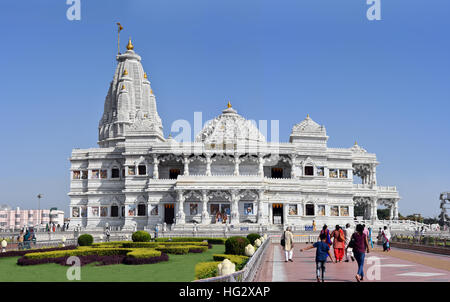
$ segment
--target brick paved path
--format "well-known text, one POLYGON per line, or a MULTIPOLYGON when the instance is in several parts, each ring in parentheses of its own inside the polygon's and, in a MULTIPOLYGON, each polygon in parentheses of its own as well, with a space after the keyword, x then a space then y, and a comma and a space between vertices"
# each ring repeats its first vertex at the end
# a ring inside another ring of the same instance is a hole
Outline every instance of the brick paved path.
MULTIPOLYGON (((364 270, 366 275, 364 282, 371 282, 375 281, 388 282, 450 282, 450 256, 444 256, 415 251, 398 249, 393 248, 390 252, 384 254, 380 248, 374 248, 366 257, 364 270), (370 274, 375 275, 374 264, 379 263, 380 280, 368 280, 370 274), (376 256, 379 262, 373 261, 376 256)), ((261 270, 257 274, 256 281, 265 282, 316 282, 315 271, 315 249, 309 250, 301 253, 299 249, 308 245, 305 244, 295 244, 293 262, 289 262, 285 263, 283 248, 278 244, 272 244, 269 248, 263 263, 261 270)), ((355 277, 357 270, 357 263, 347 262, 335 263, 326 263, 325 282, 356 282, 355 277)))

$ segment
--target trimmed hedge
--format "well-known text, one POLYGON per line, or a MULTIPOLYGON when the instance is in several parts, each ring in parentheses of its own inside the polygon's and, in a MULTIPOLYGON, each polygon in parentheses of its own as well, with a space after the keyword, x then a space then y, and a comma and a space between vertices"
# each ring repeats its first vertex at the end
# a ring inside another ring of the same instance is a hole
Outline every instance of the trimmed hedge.
POLYGON ((195 278, 196 280, 200 279, 204 279, 214 277, 216 277, 218 273, 218 264, 220 264, 220 262, 201 262, 196 264, 195 269, 195 278))
POLYGON ((79 236, 77 241, 79 246, 90 246, 92 245, 94 240, 92 235, 88 234, 84 234, 80 236, 79 236))
POLYGON ((132 241, 135 242, 150 242, 151 238, 150 234, 148 232, 142 231, 137 231, 132 234, 132 241))
POLYGON ((163 253, 162 252, 160 256, 159 256, 147 258, 139 258, 129 257, 125 257, 123 261, 124 264, 133 265, 147 264, 151 264, 169 260, 169 256, 167 254, 163 253))
POLYGON ((190 246, 165 246, 167 247, 161 246, 156 247, 156 250, 159 251, 169 254, 188 254, 190 248, 188 247, 190 246))
POLYGON ((123 248, 156 248, 159 244, 155 242, 124 242, 122 245, 123 248))
POLYGON ((127 257, 136 258, 146 258, 157 257, 161 256, 161 251, 159 251, 152 249, 144 249, 140 248, 142 249, 137 249, 127 253, 127 257))
POLYGON ((183 245, 179 246, 175 245, 162 246, 162 245, 155 248, 155 249, 162 252, 170 254, 179 254, 196 253, 200 253, 204 252, 208 250, 208 246, 192 245, 183 245))
POLYGON ((172 238, 156 238, 155 241, 158 242, 201 242, 205 240, 210 244, 225 244, 226 238, 221 238, 201 237, 174 237, 172 238), (170 241, 168 240, 171 239, 170 241))
POLYGON ((104 248, 100 249, 88 248, 81 248, 83 249, 78 249, 62 251, 41 252, 33 253, 28 253, 24 255, 25 258, 30 259, 35 259, 54 258, 76 256, 101 256, 126 255, 127 253, 132 251, 132 249, 118 248, 104 248))
POLYGON ((159 242, 161 243, 156 243, 157 245, 162 246, 183 246, 187 245, 192 246, 207 246, 209 245, 208 242, 159 242))
POLYGON ((68 250, 72 250, 78 248, 75 246, 68 246, 64 247, 51 248, 39 249, 24 250, 16 251, 9 251, 4 253, 0 253, 0 258, 13 257, 23 256, 26 254, 31 253, 57 251, 68 250))
MULTIPOLYGON (((153 257, 145 258, 138 258, 130 257, 122 255, 104 256, 98 256, 92 255, 79 257, 81 266, 92 263, 97 263, 97 265, 127 264, 131 265, 146 264, 151 264, 169 260, 168 254, 161 253, 161 255, 153 257)), ((68 266, 72 264, 67 264, 67 260, 69 257, 50 258, 38 259, 30 259, 23 257, 19 258, 17 264, 22 266, 43 264, 48 263, 54 263, 59 264, 64 266, 68 266)))
POLYGON ((250 244, 249 240, 245 237, 238 236, 234 236, 227 239, 225 243, 225 254, 238 255, 245 255, 245 247, 249 244, 250 244))
POLYGON ((260 238, 261 236, 259 234, 255 233, 251 233, 247 235, 247 239, 249 240, 251 245, 254 245, 255 240, 260 238))
POLYGON ((96 248, 118 248, 123 247, 124 242, 125 243, 129 243, 126 241, 113 241, 109 242, 105 242, 97 243, 93 243, 91 247, 96 248))
POLYGON ((225 259, 227 259, 236 264, 236 270, 240 270, 243 269, 249 258, 250 257, 237 255, 218 254, 214 254, 213 257, 214 261, 218 261, 222 262, 225 259))

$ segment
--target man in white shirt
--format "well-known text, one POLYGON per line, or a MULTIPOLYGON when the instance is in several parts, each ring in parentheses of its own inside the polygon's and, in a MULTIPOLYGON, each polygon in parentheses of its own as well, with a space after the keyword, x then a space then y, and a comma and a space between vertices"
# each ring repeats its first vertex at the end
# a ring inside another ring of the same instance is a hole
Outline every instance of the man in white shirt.
POLYGON ((349 256, 351 257, 352 261, 355 261, 353 254, 352 248, 348 247, 348 245, 354 232, 355 231, 351 228, 349 223, 347 223, 344 231, 345 239, 345 255, 346 259, 345 262, 349 262, 349 256))

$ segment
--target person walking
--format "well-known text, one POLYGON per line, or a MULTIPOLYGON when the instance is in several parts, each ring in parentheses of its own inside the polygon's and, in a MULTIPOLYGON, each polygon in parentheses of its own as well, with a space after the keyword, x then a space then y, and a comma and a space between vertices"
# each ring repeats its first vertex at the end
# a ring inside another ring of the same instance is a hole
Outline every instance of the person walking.
POLYGON ((324 225, 319 235, 319 242, 320 240, 320 236, 321 234, 325 234, 326 236, 326 242, 329 246, 330 247, 332 243, 331 240, 330 233, 327 227, 327 225, 324 225))
POLYGON ((349 243, 354 231, 351 227, 349 223, 347 223, 344 231, 345 239, 345 262, 349 262, 349 255, 353 263, 355 260, 355 258, 353 256, 353 252, 351 247, 349 247, 349 243))
POLYGON ((106 242, 110 242, 110 235, 111 235, 109 227, 107 227, 105 232, 106 236, 106 242))
POLYGON ((22 250, 24 246, 23 247, 24 237, 23 231, 20 231, 20 233, 18 237, 17 236, 18 245, 18 249, 21 250, 22 250))
POLYGON ((354 256, 357 262, 358 266, 358 270, 355 276, 357 282, 363 281, 364 277, 364 264, 365 254, 370 252, 368 240, 366 234, 364 234, 364 226, 359 223, 356 227, 356 232, 352 236, 349 245, 353 250, 354 256))
POLYGON ((325 269, 326 261, 328 257, 331 259, 331 262, 335 263, 331 256, 330 251, 330 247, 327 243, 327 237, 325 233, 321 233, 319 236, 320 241, 317 242, 312 245, 300 250, 300 252, 301 252, 314 248, 316 248, 316 255, 315 259, 316 265, 316 276, 317 282, 324 281, 325 269))
POLYGON ((345 245, 345 236, 343 231, 338 224, 337 226, 336 224, 335 230, 331 233, 331 238, 333 238, 333 246, 335 258, 336 262, 341 262, 343 258, 345 245))
POLYGON ((287 261, 293 262, 292 258, 293 256, 293 247, 294 249, 293 235, 291 232, 291 228, 289 227, 287 227, 285 232, 283 234, 282 239, 284 239, 284 244, 285 258, 285 262, 289 262, 287 261))
POLYGON ((382 232, 381 239, 382 237, 383 251, 385 251, 383 252, 390 251, 390 241, 391 235, 387 227, 388 226, 384 226, 384 230, 382 232))
POLYGON ((373 245, 372 234, 372 229, 370 226, 368 229, 368 237, 369 243, 372 249, 373 249, 373 245))

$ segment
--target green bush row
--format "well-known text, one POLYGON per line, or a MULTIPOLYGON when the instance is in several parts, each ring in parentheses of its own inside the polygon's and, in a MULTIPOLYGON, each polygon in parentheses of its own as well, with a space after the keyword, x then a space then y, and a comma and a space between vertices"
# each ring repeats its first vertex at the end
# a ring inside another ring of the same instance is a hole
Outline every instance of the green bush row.
POLYGON ((145 249, 139 248, 141 249, 136 249, 128 253, 127 252, 127 256, 135 258, 144 258, 157 257, 161 256, 161 251, 159 251, 152 249, 145 249))
POLYGON ((122 245, 123 248, 155 248, 160 245, 156 242, 123 242, 122 245))
POLYGON ((229 260, 236 265, 236 271, 243 269, 249 258, 250 257, 238 255, 218 254, 214 254, 213 257, 214 261, 218 261, 222 262, 224 259, 228 259, 229 260))
POLYGON ((118 248, 103 248, 99 249, 89 248, 78 248, 74 250, 54 251, 48 252, 28 253, 24 256, 29 259, 35 259, 54 258, 76 256, 86 256, 93 255, 104 256, 121 255, 125 255, 133 250, 132 249, 118 248))
POLYGON ((206 241, 210 244, 225 244, 226 238, 221 238, 201 237, 174 237, 172 238, 156 238, 155 241, 158 242, 199 242, 206 241))
POLYGON ((201 262, 196 264, 195 269, 195 278, 196 280, 200 279, 204 279, 214 277, 216 277, 218 273, 218 267, 217 267, 220 262, 216 261, 214 262, 201 262))

